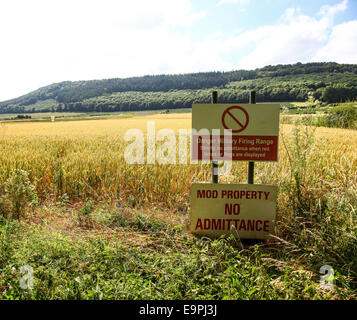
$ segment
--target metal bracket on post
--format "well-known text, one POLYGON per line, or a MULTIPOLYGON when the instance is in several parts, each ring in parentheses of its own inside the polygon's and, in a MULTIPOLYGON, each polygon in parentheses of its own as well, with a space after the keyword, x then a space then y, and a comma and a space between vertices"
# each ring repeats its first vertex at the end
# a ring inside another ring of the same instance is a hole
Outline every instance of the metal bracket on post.
MULTIPOLYGON (((254 162, 250 161, 248 165, 248 184, 254 184, 254 162)), ((251 104, 255 104, 256 102, 256 92, 251 90, 249 98, 249 103, 251 104)))
MULTIPOLYGON (((212 161, 212 182, 213 184, 217 184, 218 182, 218 161, 212 161)), ((218 95, 217 91, 213 91, 212 94, 212 104, 217 104, 218 102, 218 95)))

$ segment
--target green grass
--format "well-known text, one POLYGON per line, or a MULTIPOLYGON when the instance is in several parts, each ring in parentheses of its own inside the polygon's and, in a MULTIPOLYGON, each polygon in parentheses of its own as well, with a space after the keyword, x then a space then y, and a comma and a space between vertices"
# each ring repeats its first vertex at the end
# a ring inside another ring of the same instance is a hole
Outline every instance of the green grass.
POLYGON ((233 238, 223 238, 215 240, 193 237, 182 231, 185 225, 173 226, 143 215, 140 211, 126 208, 109 208, 106 204, 85 212, 86 204, 74 214, 68 215, 68 208, 59 206, 45 206, 36 214, 41 216, 42 222, 34 224, 2 219, 0 225, 0 273, 0 299, 216 299, 356 299, 356 293, 351 286, 351 282, 341 275, 345 270, 335 269, 336 281, 334 291, 322 290, 319 286, 320 276, 318 263, 307 268, 306 261, 313 263, 313 258, 297 259, 297 255, 286 250, 284 245, 270 244, 259 242, 241 249, 239 243, 233 238), (33 267, 33 289, 24 289, 20 288, 20 280, 25 274, 20 272, 21 265, 33 267), (67 217, 72 229, 56 228, 52 217, 62 218, 67 217), (134 242, 128 242, 129 234, 133 234, 134 242), (86 220, 77 218, 86 214, 86 220), (99 226, 102 232, 94 232, 99 226), (91 226, 89 222, 96 223, 96 227, 91 226))

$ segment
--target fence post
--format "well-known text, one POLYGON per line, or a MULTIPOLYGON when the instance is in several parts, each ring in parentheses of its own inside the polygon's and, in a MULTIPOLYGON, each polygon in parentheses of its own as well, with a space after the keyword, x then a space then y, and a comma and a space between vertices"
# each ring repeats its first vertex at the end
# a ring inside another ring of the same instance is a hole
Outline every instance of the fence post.
MULTIPOLYGON (((212 182, 213 184, 217 184, 218 182, 218 161, 212 161, 212 182)), ((217 91, 213 91, 212 94, 212 104, 217 104, 218 102, 218 95, 217 91)))
MULTIPOLYGON (((248 184, 254 184, 254 162, 250 161, 248 165, 248 184)), ((251 91, 250 93, 249 100, 249 104, 255 104, 256 102, 256 93, 255 91, 251 91)))

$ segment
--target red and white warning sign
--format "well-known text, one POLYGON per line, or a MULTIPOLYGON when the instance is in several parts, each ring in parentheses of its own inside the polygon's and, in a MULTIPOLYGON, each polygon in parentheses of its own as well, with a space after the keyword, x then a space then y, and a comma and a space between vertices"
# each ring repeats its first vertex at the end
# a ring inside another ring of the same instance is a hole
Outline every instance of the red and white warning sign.
POLYGON ((192 159, 197 160, 225 160, 248 161, 278 161, 278 146, 279 124, 280 104, 242 104, 238 105, 216 104, 193 104, 192 109, 192 159))

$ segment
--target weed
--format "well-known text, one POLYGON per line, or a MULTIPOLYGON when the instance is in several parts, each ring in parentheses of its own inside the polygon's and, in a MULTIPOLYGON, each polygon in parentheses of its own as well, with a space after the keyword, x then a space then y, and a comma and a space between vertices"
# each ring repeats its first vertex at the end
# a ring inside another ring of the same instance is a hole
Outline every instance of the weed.
POLYGON ((27 171, 20 169, 15 169, 4 184, 4 189, 5 191, 3 195, 0 199, 0 212, 4 217, 18 219, 23 217, 27 207, 33 207, 38 204, 37 195, 34 185, 30 182, 29 178, 29 174, 27 171))
POLYGON ((79 210, 79 214, 84 216, 87 217, 93 212, 94 208, 94 204, 92 200, 86 200, 86 201, 83 207, 79 210))

